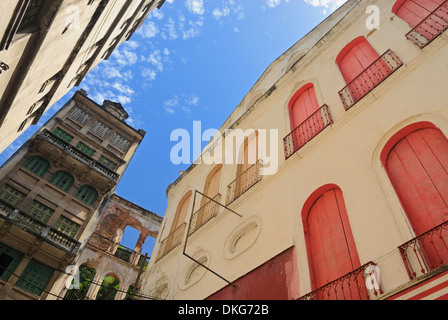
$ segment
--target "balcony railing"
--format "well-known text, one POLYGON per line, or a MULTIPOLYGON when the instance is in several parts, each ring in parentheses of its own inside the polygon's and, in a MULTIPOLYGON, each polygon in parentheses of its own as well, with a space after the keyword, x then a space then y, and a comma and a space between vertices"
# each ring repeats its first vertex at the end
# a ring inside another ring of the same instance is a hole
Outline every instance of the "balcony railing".
POLYGON ((447 263, 448 263, 448 221, 443 223, 415 238, 407 242, 398 248, 399 250, 408 273, 411 280, 416 278, 417 276, 425 274, 447 263))
POLYGON ((412 30, 405 36, 420 48, 422 49, 428 45, 434 40, 442 34, 448 27, 448 1, 444 1, 442 4, 431 13, 421 22, 412 30))
POLYGON ((218 212, 219 205, 215 202, 219 202, 221 198, 221 194, 217 194, 216 196, 212 198, 214 201, 207 199, 207 202, 197 211, 192 215, 190 222, 189 230, 188 235, 190 236, 209 221, 215 217, 218 212))
POLYGON ((285 158, 288 159, 306 144, 309 142, 326 128, 333 123, 333 121, 328 105, 324 105, 301 124, 296 128, 287 136, 283 140, 284 144, 285 158))
POLYGON ((341 277, 298 299, 299 300, 370 300, 379 296, 382 292, 377 280, 375 280, 375 274, 376 266, 372 261, 366 264, 342 277, 341 277))
POLYGON ((115 172, 111 170, 99 162, 95 160, 78 149, 61 139, 57 136, 49 131, 45 129, 40 135, 44 139, 72 156, 91 168, 98 172, 102 175, 113 181, 117 181, 119 175, 115 172))
POLYGON ((181 244, 184 232, 186 228, 186 223, 183 224, 177 228, 165 238, 160 243, 158 254, 157 261, 167 254, 172 250, 181 244))
POLYGON ((258 160, 256 163, 251 166, 242 173, 233 181, 228 185, 227 190, 227 195, 226 204, 228 205, 234 201, 256 184, 261 181, 260 168, 260 164, 258 160))
POLYGON ((110 254, 118 258, 123 261, 138 267, 141 267, 145 262, 145 256, 140 253, 126 247, 120 244, 113 241, 112 239, 105 237, 98 233, 93 233, 88 242, 89 245, 97 249, 110 254))
POLYGON ((381 56, 352 81, 343 89, 339 93, 340 96, 346 110, 348 110, 356 104, 360 100, 379 85, 383 81, 401 67, 403 63, 399 58, 392 50, 389 50, 381 56))
POLYGON ((0 216, 21 229, 37 236, 39 236, 50 243, 73 254, 77 253, 80 247, 80 243, 63 233, 51 227, 39 220, 25 213, 2 201, 0 201, 0 216))

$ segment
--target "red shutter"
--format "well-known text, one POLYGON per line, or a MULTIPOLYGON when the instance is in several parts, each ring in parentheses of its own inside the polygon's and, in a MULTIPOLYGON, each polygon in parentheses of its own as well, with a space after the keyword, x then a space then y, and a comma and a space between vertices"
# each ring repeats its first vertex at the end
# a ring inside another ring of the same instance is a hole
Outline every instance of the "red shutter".
POLYGON ((339 278, 360 267, 360 263, 355 244, 349 223, 342 193, 340 189, 331 189, 320 196, 310 209, 306 222, 307 238, 307 247, 309 251, 310 264, 314 290, 319 288, 339 278))
POLYGON ((422 21, 432 12, 446 0, 398 0, 395 4, 392 10, 396 15, 408 23, 411 27, 415 27, 422 21))
MULTIPOLYGON (((410 133, 396 144, 390 152, 387 160, 386 169, 392 183, 414 230, 417 236, 430 230, 436 226, 448 220, 448 140, 439 129, 427 128, 410 133)), ((437 255, 448 253, 446 246, 442 243, 433 242, 430 246, 424 246, 430 264, 436 264, 438 260, 437 255)))
POLYGON ((307 84, 298 91, 294 96, 290 103, 290 112, 292 131, 296 128, 306 120, 319 109, 319 105, 316 96, 314 86, 311 84, 307 84))
POLYGON ((378 53, 375 50, 365 38, 366 37, 359 37, 354 40, 342 50, 337 59, 337 63, 344 78, 344 79, 348 85, 351 82, 374 62, 380 57, 378 53))

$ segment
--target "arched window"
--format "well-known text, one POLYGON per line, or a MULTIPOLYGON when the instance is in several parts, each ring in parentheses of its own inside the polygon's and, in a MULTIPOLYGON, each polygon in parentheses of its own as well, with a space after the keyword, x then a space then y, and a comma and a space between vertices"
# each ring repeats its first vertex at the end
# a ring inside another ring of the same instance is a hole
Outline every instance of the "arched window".
POLYGON ((170 231, 169 235, 165 238, 161 242, 159 249, 159 254, 158 259, 162 258, 165 255, 177 246, 181 244, 183 235, 185 230, 187 216, 191 198, 193 192, 189 191, 184 196, 179 203, 176 212, 170 231))
POLYGON ((380 57, 378 53, 375 50, 370 44, 365 37, 362 36, 355 39, 344 48, 339 54, 336 60, 338 66, 341 72, 346 83, 348 84, 361 74, 365 70, 376 60, 380 57))
POLYGON ((68 192, 73 184, 74 183, 74 179, 72 175, 66 172, 62 171, 57 171, 50 180, 50 184, 51 183, 62 190, 66 192, 68 192))
POLYGON ((287 159, 311 140, 315 137, 333 122, 329 109, 327 105, 319 106, 316 96, 314 86, 312 83, 308 83, 300 88, 293 96, 288 105, 292 132, 284 138, 284 142, 285 158, 287 159))
POLYGON ((28 160, 24 165, 24 167, 33 173, 40 177, 43 177, 50 167, 50 163, 45 159, 39 156, 34 156, 28 160))
POLYGON ((179 203, 178 208, 177 207, 175 218, 172 225, 170 234, 171 233, 173 232, 185 223, 188 214, 188 210, 190 203, 192 193, 190 190, 182 199, 179 203))
MULTIPOLYGON (((448 140, 442 132, 430 123, 419 123, 403 129, 392 138, 383 151, 382 160, 392 184, 414 231, 417 236, 429 231, 439 225, 448 221, 448 140)), ((446 246, 448 242, 448 236, 444 233, 427 239, 421 239, 420 244, 424 249, 428 264, 431 269, 438 267, 442 261, 448 262, 448 250, 446 246)))
MULTIPOLYGON (((209 197, 212 198, 216 197, 219 193, 219 189, 221 180, 222 170, 222 165, 216 165, 218 166, 214 167, 207 177, 203 193, 209 197)), ((206 198, 204 196, 201 203, 202 207, 206 202, 210 201, 206 198)))
POLYGON ((319 109, 319 105, 316 96, 314 86, 312 83, 309 83, 300 88, 290 101, 289 106, 291 126, 291 130, 295 129, 304 122, 319 109))
MULTIPOLYGON (((336 185, 327 185, 314 192, 306 202, 302 211, 302 216, 306 238, 306 242, 313 290, 318 289, 360 267, 360 262, 349 222, 342 192, 336 185)), ((359 286, 355 282, 352 293, 349 285, 347 289, 337 288, 328 295, 338 295, 337 289, 341 290, 340 295, 344 294, 358 296, 367 293, 358 291, 359 286)), ((323 299, 326 297, 319 297, 323 299)))
POLYGON ((239 176, 247 170, 248 168, 257 163, 258 159, 258 132, 257 130, 244 139, 244 143, 240 148, 238 156, 238 161, 237 176, 239 176))
POLYGON ((95 203, 98 197, 98 193, 93 187, 86 185, 81 187, 76 196, 76 198, 91 206, 93 206, 95 203))
POLYGON ((229 184, 227 192, 227 199, 226 203, 229 204, 240 196, 259 181, 260 181, 259 162, 258 148, 259 146, 259 134, 257 130, 248 135, 244 140, 238 151, 237 168, 236 179, 229 184))
POLYGON ((204 187, 203 194, 208 197, 203 196, 201 200, 199 209, 194 213, 191 219, 191 223, 189 229, 189 235, 196 231, 198 229, 214 217, 218 209, 218 205, 215 201, 220 202, 220 196, 219 192, 221 179, 222 170, 222 166, 221 164, 214 167, 209 174, 206 180, 204 187), (214 201, 210 200, 213 199, 214 201))
POLYGON ((446 0, 398 0, 393 7, 392 12, 394 13, 403 20, 407 22, 411 27, 415 27, 427 17, 442 4, 446 0))
POLYGON ((340 95, 346 109, 348 109, 372 90, 403 64, 399 58, 395 55, 393 51, 389 50, 381 56, 374 49, 364 36, 362 36, 355 39, 342 49, 336 59, 336 62, 347 85, 344 89, 339 92, 340 95))

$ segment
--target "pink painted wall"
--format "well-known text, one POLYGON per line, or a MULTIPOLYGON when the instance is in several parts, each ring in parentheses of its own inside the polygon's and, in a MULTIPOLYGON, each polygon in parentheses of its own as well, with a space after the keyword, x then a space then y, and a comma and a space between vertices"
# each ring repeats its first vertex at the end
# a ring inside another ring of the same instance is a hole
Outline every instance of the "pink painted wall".
POLYGON ((237 287, 236 289, 229 285, 206 299, 207 300, 294 300, 299 298, 299 279, 295 247, 291 247, 279 255, 234 282, 237 287))

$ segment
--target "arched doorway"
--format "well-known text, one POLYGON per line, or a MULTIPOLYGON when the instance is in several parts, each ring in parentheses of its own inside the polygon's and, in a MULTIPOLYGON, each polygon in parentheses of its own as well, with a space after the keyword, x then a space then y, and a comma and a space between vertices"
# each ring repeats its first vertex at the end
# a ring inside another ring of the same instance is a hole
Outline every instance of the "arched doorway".
MULTIPOLYGON (((448 140, 440 130, 431 124, 425 123, 420 123, 405 128, 396 134, 386 146, 383 152, 382 158, 383 164, 410 223, 416 235, 419 236, 448 221, 448 140)), ((427 265, 431 270, 448 261, 448 233, 442 233, 436 237, 422 238, 420 242, 427 265)))
MULTIPOLYGON (((304 206, 302 212, 302 216, 306 238, 307 251, 308 255, 312 287, 313 290, 317 290, 357 269, 361 267, 356 247, 349 222, 342 192, 340 188, 335 185, 327 185, 318 189, 309 197, 304 206)), ((324 291, 323 296, 316 295, 314 299, 341 299, 342 296, 353 299, 360 299, 368 294, 364 286, 358 283, 359 279, 353 279, 353 286, 347 285, 339 287, 335 286, 331 291, 324 291)))

